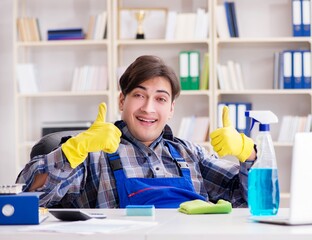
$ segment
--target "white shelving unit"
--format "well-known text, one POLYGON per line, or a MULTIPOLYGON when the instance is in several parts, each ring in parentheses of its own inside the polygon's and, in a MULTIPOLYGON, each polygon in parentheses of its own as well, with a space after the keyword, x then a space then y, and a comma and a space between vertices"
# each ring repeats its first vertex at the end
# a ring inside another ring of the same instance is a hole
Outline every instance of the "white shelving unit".
MULTIPOLYGON (((175 108, 175 117, 169 122, 176 134, 182 117, 194 114, 200 116, 208 116, 210 120, 210 131, 215 130, 217 123, 217 106, 219 101, 244 102, 251 102, 254 109, 264 110, 268 109, 276 113, 280 120, 285 115, 299 115, 306 116, 312 112, 312 90, 279 90, 273 89, 273 72, 274 52, 290 49, 304 49, 311 50, 312 37, 292 37, 292 29, 291 0, 254 0, 235 0, 240 38, 220 39, 217 34, 216 27, 216 6, 225 2, 221 0, 170 0, 147 1, 133 0, 79 0, 49 1, 27 0, 14 0, 14 20, 22 16, 31 16, 38 17, 43 40, 39 42, 19 42, 15 30, 14 59, 14 69, 20 62, 31 62, 36 64, 38 71, 39 88, 43 90, 36 94, 22 94, 18 92, 16 77, 14 77, 16 102, 16 146, 18 151, 17 170, 28 160, 27 152, 36 140, 40 138, 41 125, 42 121, 87 120, 94 120, 99 102, 104 101, 108 104, 108 121, 114 121, 118 119, 119 114, 117 101, 119 93, 118 86, 118 68, 127 66, 137 57, 144 54, 153 54, 161 57, 179 74, 179 52, 183 50, 199 50, 201 54, 201 60, 204 53, 209 52, 209 89, 198 91, 182 91, 175 108), (173 10, 179 12, 196 12, 197 8, 202 8, 209 12, 209 35, 207 39, 201 40, 182 40, 148 39, 140 40, 119 38, 119 9, 144 8, 173 10), (96 14, 103 10, 107 11, 107 38, 102 40, 52 41, 45 41, 46 30, 53 28, 81 26, 87 30, 88 18, 91 14, 96 14), (84 64, 104 64, 108 65, 109 87, 108 91, 78 93, 69 91, 69 87, 72 77, 73 68, 84 64), (229 59, 241 63, 246 89, 238 91, 231 91, 219 90, 216 69, 218 63, 225 64, 229 59)), ((271 126, 277 157, 279 171, 283 205, 287 205, 288 199, 292 149, 292 143, 281 143, 277 142, 280 124, 271 126)), ((208 142, 202 144, 208 147, 208 142)))
POLYGON ((14 32, 14 85, 16 124, 16 149, 17 154, 16 165, 17 173, 21 168, 29 159, 29 153, 31 148, 34 144, 41 136, 41 127, 43 122, 48 121, 59 121, 94 120, 98 111, 97 107, 100 102, 104 101, 108 104, 111 111, 108 112, 107 120, 112 122, 114 105, 111 101, 112 100, 113 84, 111 80, 112 71, 111 34, 112 29, 111 16, 111 1, 101 0, 84 1, 86 0, 47 1, 25 0, 14 0, 14 12, 13 14, 14 22, 21 17, 38 17, 41 36, 41 41, 35 42, 23 42, 19 40, 17 33, 17 28, 14 32), (107 31, 106 38, 101 40, 89 40, 47 41, 47 29, 59 29, 81 27, 86 31, 88 26, 89 16, 98 14, 103 11, 107 11, 107 31), (107 66, 108 72, 109 88, 104 91, 72 92, 71 87, 73 76, 74 68, 86 65, 103 65, 107 66), (30 63, 34 64, 36 71, 36 78, 39 92, 31 94, 23 94, 19 92, 16 74, 16 69, 19 63, 30 63))

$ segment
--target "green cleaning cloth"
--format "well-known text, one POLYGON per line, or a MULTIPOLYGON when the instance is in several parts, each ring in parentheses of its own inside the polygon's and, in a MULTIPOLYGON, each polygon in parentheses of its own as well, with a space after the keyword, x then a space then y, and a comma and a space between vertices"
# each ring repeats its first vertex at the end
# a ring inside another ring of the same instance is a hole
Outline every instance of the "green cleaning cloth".
POLYGON ((232 209, 232 206, 230 202, 221 199, 219 200, 218 200, 216 204, 209 202, 208 202, 201 200, 197 200, 187 201, 180 204, 180 208, 178 210, 183 213, 188 214, 207 214, 226 213, 230 213, 232 209))

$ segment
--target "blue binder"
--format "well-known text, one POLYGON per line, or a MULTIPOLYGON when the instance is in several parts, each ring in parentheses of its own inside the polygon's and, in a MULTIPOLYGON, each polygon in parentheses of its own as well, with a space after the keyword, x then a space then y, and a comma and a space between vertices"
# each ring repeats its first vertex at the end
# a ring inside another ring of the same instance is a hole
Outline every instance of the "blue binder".
POLYGON ((286 89, 290 89, 292 88, 292 84, 293 80, 292 81, 293 75, 293 68, 292 51, 288 51, 290 50, 283 52, 283 88, 286 89))
POLYGON ((0 225, 10 225, 31 224, 38 224, 47 217, 41 218, 39 211, 39 195, 42 193, 34 193, 25 193, 5 195, 0 195, 0 225))
POLYGON ((302 35, 305 36, 310 36, 311 34, 311 29, 310 31, 311 26, 311 22, 310 9, 310 0, 301 0, 302 18, 302 35))
POLYGON ((293 31, 293 35, 294 37, 298 37, 303 36, 302 23, 302 13, 301 4, 301 0, 292 0, 292 17, 293 31))
POLYGON ((303 65, 302 61, 303 59, 302 55, 302 51, 298 50, 294 51, 293 52, 293 76, 292 81, 293 79, 292 88, 297 89, 302 89, 303 87, 303 75, 302 71, 303 69, 303 65))
POLYGON ((305 89, 311 89, 311 52, 309 51, 303 51, 302 53, 303 61, 302 59, 303 65, 302 63, 303 70, 302 68, 303 78, 303 86, 301 86, 305 89))

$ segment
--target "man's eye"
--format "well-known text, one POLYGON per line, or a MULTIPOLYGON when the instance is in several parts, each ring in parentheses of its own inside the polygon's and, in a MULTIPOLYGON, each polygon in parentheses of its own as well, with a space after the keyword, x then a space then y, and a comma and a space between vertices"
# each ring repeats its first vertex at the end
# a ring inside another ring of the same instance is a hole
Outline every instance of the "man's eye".
POLYGON ((134 94, 134 97, 138 97, 139 98, 144 96, 141 94, 134 94))

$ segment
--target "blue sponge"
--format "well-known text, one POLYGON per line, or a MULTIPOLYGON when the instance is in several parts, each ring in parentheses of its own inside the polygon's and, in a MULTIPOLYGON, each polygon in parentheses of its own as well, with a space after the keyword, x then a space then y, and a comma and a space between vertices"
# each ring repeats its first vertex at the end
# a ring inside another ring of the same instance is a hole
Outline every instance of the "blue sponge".
POLYGON ((127 205, 126 208, 126 215, 129 216, 154 216, 155 212, 155 206, 153 205, 127 205))

